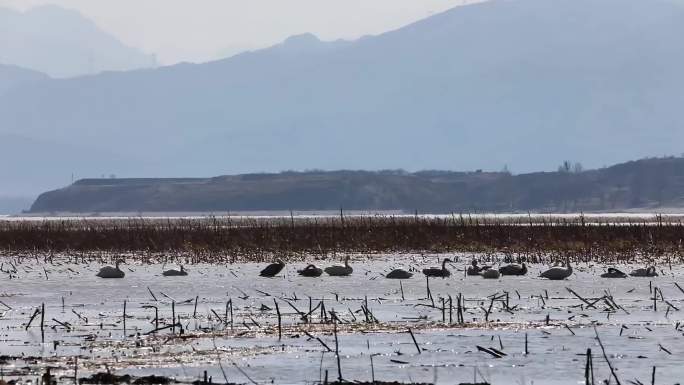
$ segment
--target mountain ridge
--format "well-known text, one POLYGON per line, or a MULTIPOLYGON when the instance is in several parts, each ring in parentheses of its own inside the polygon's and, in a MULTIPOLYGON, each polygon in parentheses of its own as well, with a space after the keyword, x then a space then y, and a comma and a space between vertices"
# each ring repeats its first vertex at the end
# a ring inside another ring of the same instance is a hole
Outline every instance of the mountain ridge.
POLYGON ((154 178, 82 179, 65 188, 41 194, 31 207, 31 213, 165 212, 285 211, 290 210, 379 210, 444 213, 453 212, 565 212, 620 211, 636 209, 652 210, 660 208, 684 207, 684 158, 669 157, 645 159, 616 165, 602 169, 585 171, 566 167, 554 172, 539 172, 516 175, 505 172, 463 172, 430 170, 411 173, 401 170, 369 171, 340 170, 227 175, 209 178, 154 178))
POLYGON ((7 8, 0 7, 0 33, 3 37, 0 41, 0 63, 11 64, 41 72, 56 78, 67 78, 107 71, 126 70, 137 68, 157 66, 154 55, 148 55, 124 44, 112 35, 104 31, 92 21, 77 11, 53 5, 41 5, 22 12, 7 8))
MULTIPOLYGON (((676 37, 684 35, 684 10, 667 1, 619 0, 560 0, 552 3, 540 0, 493 1, 460 7, 396 30, 351 42, 318 42, 310 36, 299 37, 305 49, 290 50, 287 43, 214 62, 49 81, 16 89, 0 98, 0 130, 56 142, 66 135, 77 148, 108 148, 116 157, 137 159, 132 168, 101 155, 102 173, 122 175, 210 175, 291 169, 377 169, 399 167, 410 169, 500 169, 505 165, 518 172, 552 168, 566 158, 583 159, 589 168, 641 157, 680 153, 684 134, 681 130, 684 80, 684 49, 676 37)), ((46 166, 45 173, 66 172, 58 162, 46 166)))

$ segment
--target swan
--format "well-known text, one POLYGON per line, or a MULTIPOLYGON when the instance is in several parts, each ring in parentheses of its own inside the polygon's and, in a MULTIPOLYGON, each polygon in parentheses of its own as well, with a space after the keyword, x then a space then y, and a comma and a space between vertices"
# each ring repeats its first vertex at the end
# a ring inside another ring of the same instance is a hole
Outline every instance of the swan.
POLYGON ((600 277, 605 278, 626 278, 627 274, 615 268, 610 268, 609 267, 607 272, 600 275, 600 277))
POLYGON ((386 278, 391 279, 407 279, 412 277, 413 273, 407 271, 402 269, 395 269, 386 275, 386 278))
POLYGON ((445 278, 450 276, 451 274, 449 270, 445 266, 447 262, 451 262, 450 258, 445 258, 442 263, 442 264, 441 268, 434 267, 425 269, 422 270, 423 274, 429 277, 440 277, 445 278))
POLYGON ((285 264, 282 260, 278 259, 277 258, 276 262, 269 265, 260 272, 260 276, 265 277, 273 277, 276 275, 284 268, 285 264))
POLYGON ((501 275, 499 271, 495 269, 485 269, 481 274, 483 278, 488 279, 498 279, 500 276, 501 275))
POLYGON ((324 270, 328 275, 333 276, 348 276, 352 274, 353 268, 348 264, 349 256, 345 256, 344 265, 335 265, 327 267, 324 270))
POLYGON ((499 271, 502 275, 507 276, 505 275, 514 276, 519 276, 526 275, 528 271, 525 263, 524 261, 521 265, 515 264, 510 264, 499 268, 499 271))
POLYGON ((171 270, 164 271, 162 274, 164 276, 186 276, 188 275, 187 271, 185 271, 183 266, 181 264, 180 269, 180 270, 171 269, 171 270))
POLYGON ((117 260, 115 266, 115 267, 108 266, 102 267, 96 276, 102 278, 124 278, 125 274, 119 267, 120 264, 125 263, 123 260, 117 260))
POLYGON ((471 267, 470 265, 467 269, 467 275, 472 276, 479 275, 481 270, 481 269, 478 265, 478 264, 477 260, 473 260, 471 263, 471 267))
POLYGON ((306 267, 306 268, 302 270, 298 270, 298 274, 302 276, 309 277, 320 277, 323 272, 323 270, 319 268, 312 264, 311 264, 306 267))
POLYGON ((629 275, 635 277, 657 277, 658 275, 654 266, 652 266, 645 268, 641 268, 633 270, 629 275))
POLYGON ((567 268, 559 267, 561 266, 553 267, 547 270, 540 274, 540 277, 549 279, 550 280, 563 280, 569 277, 573 272, 569 259, 568 258, 566 264, 567 268))

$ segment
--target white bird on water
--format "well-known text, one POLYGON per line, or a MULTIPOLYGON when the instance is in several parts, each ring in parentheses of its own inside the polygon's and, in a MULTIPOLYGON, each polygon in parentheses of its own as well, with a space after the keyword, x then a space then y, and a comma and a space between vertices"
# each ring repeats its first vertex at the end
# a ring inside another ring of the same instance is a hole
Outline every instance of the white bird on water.
POLYGON ((344 265, 335 265, 327 267, 324 270, 328 275, 333 276, 348 276, 352 274, 353 268, 349 264, 349 256, 345 256, 344 265))
POLYGON ((119 265, 126 262, 121 260, 117 260, 115 266, 115 267, 108 266, 102 267, 96 276, 102 278, 124 278, 125 274, 121 269, 120 271, 119 265))

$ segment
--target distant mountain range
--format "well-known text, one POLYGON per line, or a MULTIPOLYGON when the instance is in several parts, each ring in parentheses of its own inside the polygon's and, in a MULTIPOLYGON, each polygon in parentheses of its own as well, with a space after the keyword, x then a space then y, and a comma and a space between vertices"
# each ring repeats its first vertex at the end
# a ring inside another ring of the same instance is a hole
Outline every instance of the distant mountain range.
POLYGON ((157 66, 155 57, 126 46, 77 12, 50 5, 34 8, 24 12, 20 12, 5 8, 0 8, 0 64, 10 64, 44 73, 54 77, 72 77, 99 73, 105 71, 118 71, 152 67, 157 66))
POLYGON ((513 171, 551 170, 564 159, 581 159, 587 167, 595 168, 640 157, 681 154, 684 140, 684 43, 684 7, 669 0, 498 0, 456 8, 391 32, 352 41, 322 42, 312 35, 295 36, 276 46, 205 64, 184 64, 163 68, 102 74, 63 80, 47 79, 14 87, 0 94, 0 135, 12 135, 11 156, 6 155, 9 145, 0 142, 0 163, 16 165, 11 177, 2 180, 7 189, 36 191, 57 187, 73 173, 78 178, 114 174, 121 176, 201 176, 295 169, 471 169, 501 170, 506 164, 513 171), (14 156, 31 163, 31 169, 14 156))
POLYGON ((515 175, 507 173, 426 171, 414 173, 398 171, 371 172, 361 171, 333 171, 289 172, 277 174, 249 174, 208 178, 144 179, 91 179, 81 180, 66 188, 42 194, 30 208, 34 213, 168 212, 206 212, 286 210, 396 210, 444 213, 455 212, 514 212, 519 211, 560 212, 644 210, 653 211, 684 207, 684 158, 655 158, 621 164, 604 169, 584 171, 567 167, 558 171, 515 175))
POLYGON ((46 80, 48 77, 42 73, 10 65, 4 65, 0 64, 0 94, 6 92, 15 87, 42 80, 46 80))

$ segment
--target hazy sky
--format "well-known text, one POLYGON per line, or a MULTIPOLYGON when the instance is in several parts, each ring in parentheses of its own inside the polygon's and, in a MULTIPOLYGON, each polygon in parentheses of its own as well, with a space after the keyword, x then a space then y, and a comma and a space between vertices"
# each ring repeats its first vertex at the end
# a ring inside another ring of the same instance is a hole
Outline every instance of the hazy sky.
POLYGON ((24 10, 38 5, 51 4, 77 10, 97 23, 101 28, 117 37, 126 44, 143 50, 148 53, 155 53, 162 64, 170 64, 182 61, 205 61, 247 49, 259 48, 276 43, 294 34, 312 32, 324 40, 356 38, 365 34, 377 34, 462 4, 476 2, 473 0, 0 0, 0 6, 24 10))

